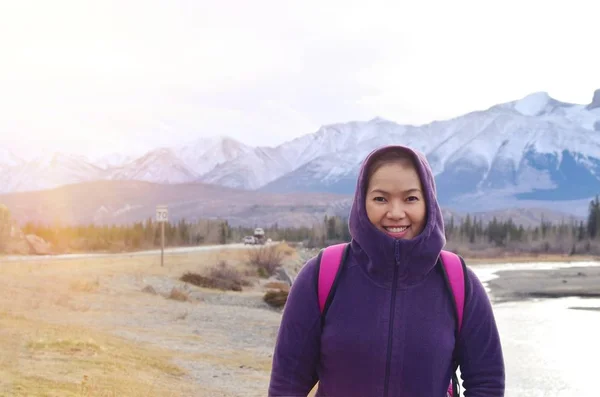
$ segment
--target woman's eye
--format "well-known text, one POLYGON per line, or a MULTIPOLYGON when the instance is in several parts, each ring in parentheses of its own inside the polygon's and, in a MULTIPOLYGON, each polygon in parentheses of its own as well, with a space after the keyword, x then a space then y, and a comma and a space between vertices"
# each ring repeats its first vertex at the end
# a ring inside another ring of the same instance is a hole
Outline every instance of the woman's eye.
POLYGON ((418 201, 418 197, 414 196, 410 196, 407 200, 412 201, 418 201))
POLYGON ((372 200, 380 202, 384 202, 385 200, 385 198, 381 197, 376 197, 372 200))

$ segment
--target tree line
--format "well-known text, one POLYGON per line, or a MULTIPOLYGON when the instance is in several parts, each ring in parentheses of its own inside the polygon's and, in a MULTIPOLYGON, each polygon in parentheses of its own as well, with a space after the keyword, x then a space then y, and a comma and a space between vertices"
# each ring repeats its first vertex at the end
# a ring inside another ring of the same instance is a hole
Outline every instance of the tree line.
MULTIPOLYGON (((469 215, 460 221, 451 218, 446 224, 445 230, 447 242, 447 248, 461 254, 473 256, 492 256, 510 253, 561 254, 600 254, 600 202, 598 196, 590 203, 587 221, 553 223, 543 220, 537 225, 525 227, 514 223, 512 219, 504 220, 493 219, 487 223, 481 218, 469 215)), ((149 218, 143 222, 126 225, 51 226, 28 223, 22 229, 24 233, 38 235, 53 245, 57 251, 121 251, 160 248, 161 240, 160 224, 149 218)), ((253 234, 254 227, 231 226, 226 220, 200 220, 192 223, 183 219, 176 222, 165 224, 165 245, 170 247, 241 242, 244 236, 253 234)), ((281 227, 276 224, 264 228, 266 237, 276 241, 300 242, 309 247, 322 247, 332 243, 350 240, 347 219, 337 216, 325 216, 322 222, 311 227, 281 227)))

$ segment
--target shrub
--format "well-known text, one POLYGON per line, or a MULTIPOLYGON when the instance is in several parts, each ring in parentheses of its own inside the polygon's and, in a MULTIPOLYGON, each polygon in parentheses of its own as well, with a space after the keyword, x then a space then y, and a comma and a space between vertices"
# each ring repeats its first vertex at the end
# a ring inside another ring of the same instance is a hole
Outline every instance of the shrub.
POLYGON ((273 307, 282 308, 285 304, 287 300, 288 295, 287 291, 278 290, 276 291, 267 291, 264 296, 263 299, 266 303, 273 307))
POLYGON ((206 276, 190 272, 185 273, 179 280, 201 287, 214 289, 238 291, 242 291, 242 287, 250 285, 248 281, 244 279, 243 274, 236 269, 228 265, 225 261, 221 261, 220 263, 208 270, 208 275, 206 276))
POLYGON ((275 272, 277 268, 281 267, 283 260, 284 254, 278 250, 276 246, 267 246, 256 249, 249 250, 248 264, 257 271, 258 275, 265 278, 272 276, 275 272))

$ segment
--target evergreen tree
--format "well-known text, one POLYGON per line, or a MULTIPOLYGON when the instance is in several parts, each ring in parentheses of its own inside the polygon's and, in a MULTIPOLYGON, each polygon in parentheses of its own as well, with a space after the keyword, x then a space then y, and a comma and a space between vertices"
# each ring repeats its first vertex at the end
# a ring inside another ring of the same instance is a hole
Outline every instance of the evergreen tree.
POLYGON ((598 195, 590 202, 587 223, 587 232, 591 239, 595 239, 598 235, 600 230, 600 204, 598 195))

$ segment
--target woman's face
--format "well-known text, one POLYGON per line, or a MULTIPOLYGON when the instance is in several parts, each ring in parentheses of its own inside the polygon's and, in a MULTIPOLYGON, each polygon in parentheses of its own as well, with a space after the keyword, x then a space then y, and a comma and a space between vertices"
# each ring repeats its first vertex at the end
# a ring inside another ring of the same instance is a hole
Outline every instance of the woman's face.
POLYGON ((409 159, 400 159, 382 164, 370 177, 366 195, 366 211, 370 222, 383 232, 394 238, 401 239, 411 239, 419 235, 425 227, 426 221, 426 202, 421 182, 417 170, 409 159))

